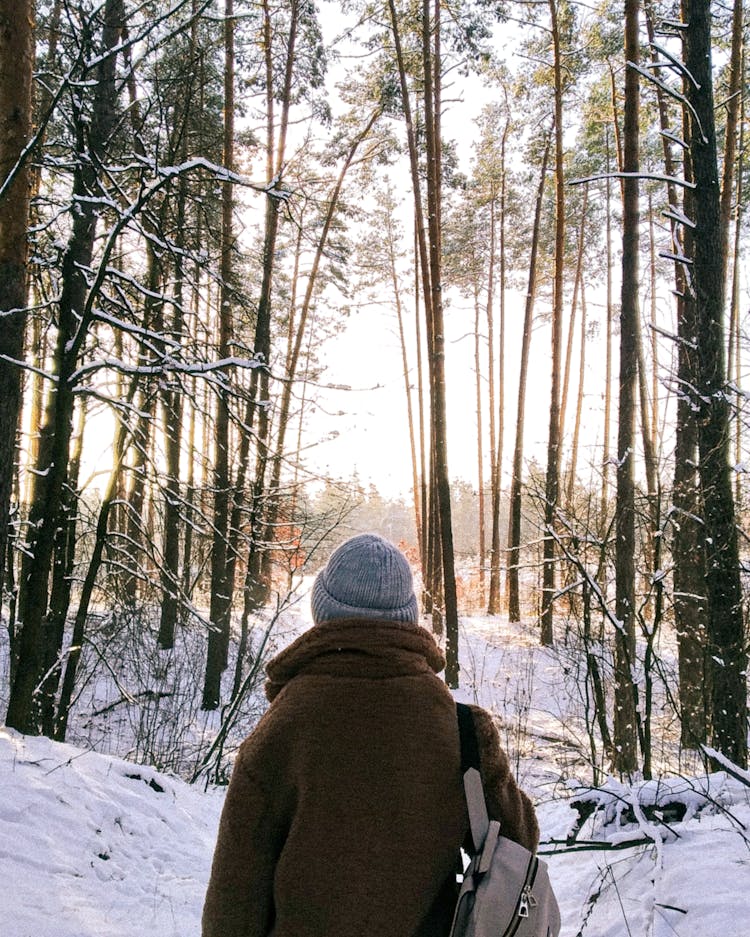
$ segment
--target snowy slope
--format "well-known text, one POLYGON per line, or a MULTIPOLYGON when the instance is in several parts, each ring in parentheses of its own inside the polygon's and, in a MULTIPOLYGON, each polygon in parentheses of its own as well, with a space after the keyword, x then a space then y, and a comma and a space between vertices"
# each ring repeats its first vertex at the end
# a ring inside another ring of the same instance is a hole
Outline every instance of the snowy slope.
MULTIPOLYGON (((490 705, 499 717, 501 735, 525 788, 536 798, 546 857, 561 906, 565 937, 749 937, 750 925, 750 786, 725 774, 643 783, 630 789, 611 780, 597 796, 602 806, 577 835, 583 851, 567 851, 564 841, 577 815, 565 799, 584 790, 570 783, 576 773, 556 738, 575 732, 577 713, 567 710, 556 659, 509 628, 499 632, 497 621, 465 620, 462 638, 462 686, 457 696, 490 705), (685 803, 686 818, 666 825, 654 820, 651 804, 685 803), (606 848, 647 835, 656 842, 624 849, 606 848)), ((5 885, 0 923, 0 937, 199 937, 201 911, 224 789, 204 791, 148 767, 0 728, 0 879, 5 885)))
MULTIPOLYGON (((221 793, 201 791, 151 769, 38 738, 25 738, 10 730, 0 728, 0 878, 5 884, 0 933, 5 937, 121 937, 150 934, 154 937, 196 937, 221 803, 221 793)), ((690 821, 674 825, 677 836, 662 829, 664 844, 618 851, 567 852, 547 858, 562 910, 565 937, 583 932, 594 937, 746 937, 750 930, 750 852, 746 838, 750 825, 749 789, 723 775, 712 776, 711 794, 722 807, 718 810, 692 791, 691 798, 701 811, 690 821)), ((543 839, 564 837, 575 814, 562 802, 540 807, 543 839)), ((590 822, 579 837, 639 837, 638 828, 607 833, 590 822)))
MULTIPOLYGON (((670 769, 659 780, 626 787, 610 779, 603 785, 609 794, 598 795, 603 807, 584 824, 577 837, 581 851, 569 851, 563 842, 578 817, 565 798, 591 783, 590 765, 585 764, 586 738, 577 674, 562 649, 543 649, 523 625, 511 625, 497 618, 463 618, 460 647, 462 673, 458 699, 477 702, 495 713, 502 739, 522 786, 536 801, 544 855, 562 911, 562 937, 712 937, 750 937, 750 773, 744 772, 744 782, 724 774, 675 777, 670 769), (683 802, 687 811, 683 820, 665 825, 645 818, 648 806, 683 802), (655 842, 626 849, 601 848, 648 836, 655 842), (628 808, 633 816, 630 823, 623 812, 628 808)), ((673 766, 674 752, 656 753, 673 766)))
POLYGON ((4 728, 0 730, 0 879, 5 884, 0 925, 2 937, 119 937, 150 934, 154 937, 186 937, 199 934, 200 910, 209 870, 222 796, 193 789, 181 781, 119 759, 87 752, 42 738, 29 738, 4 728))
MULTIPOLYGON (((664 825, 647 821, 603 826, 600 814, 585 824, 578 838, 582 851, 565 851, 545 856, 561 907, 564 937, 580 934, 602 937, 749 937, 750 923, 750 788, 721 773, 700 779, 661 781, 660 802, 684 801, 697 810, 691 819, 664 825), (600 850, 586 847, 589 842, 613 846, 624 840, 641 839, 647 832, 656 842, 631 848, 600 850)), ((571 811, 560 803, 543 806, 539 811, 543 839, 564 838, 571 811)), ((655 790, 639 785, 632 789, 623 788, 617 792, 627 803, 650 803, 655 790)), ((542 843, 542 852, 567 848, 542 843)))

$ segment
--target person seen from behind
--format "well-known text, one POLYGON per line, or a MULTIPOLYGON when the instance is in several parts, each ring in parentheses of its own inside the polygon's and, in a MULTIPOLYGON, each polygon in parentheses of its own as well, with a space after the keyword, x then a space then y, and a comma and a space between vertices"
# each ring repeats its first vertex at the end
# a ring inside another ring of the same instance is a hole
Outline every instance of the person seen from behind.
MULTIPOLYGON (((450 929, 456 897, 455 877, 459 848, 467 838, 468 822, 460 766, 460 749, 454 698, 438 675, 446 662, 431 633, 421 626, 408 560, 392 543, 372 533, 353 537, 336 549, 314 582, 311 601, 314 626, 273 659, 267 666, 269 709, 238 751, 224 805, 202 919, 202 937, 444 937, 450 929)), ((481 772, 490 817, 501 821, 503 834, 534 851, 538 843, 538 826, 532 804, 516 784, 489 712, 472 706, 480 750, 481 772)))

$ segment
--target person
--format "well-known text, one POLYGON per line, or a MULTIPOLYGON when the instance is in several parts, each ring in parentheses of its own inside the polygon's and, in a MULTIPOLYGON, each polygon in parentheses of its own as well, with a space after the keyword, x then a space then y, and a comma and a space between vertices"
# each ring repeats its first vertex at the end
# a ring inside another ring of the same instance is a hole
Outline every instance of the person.
MULTIPOLYGON (((449 933, 456 896, 456 871, 460 845, 467 840, 468 822, 462 783, 456 711, 452 695, 439 676, 445 660, 431 633, 421 626, 408 560, 391 542, 371 533, 352 537, 336 549, 314 582, 311 597, 313 626, 268 664, 266 691, 271 705, 241 747, 234 765, 222 813, 202 919, 202 937, 437 937, 449 933)), ((532 804, 515 783, 489 712, 472 706, 480 751, 482 775, 490 817, 501 820, 503 833, 532 850, 537 846, 538 828, 532 804)))

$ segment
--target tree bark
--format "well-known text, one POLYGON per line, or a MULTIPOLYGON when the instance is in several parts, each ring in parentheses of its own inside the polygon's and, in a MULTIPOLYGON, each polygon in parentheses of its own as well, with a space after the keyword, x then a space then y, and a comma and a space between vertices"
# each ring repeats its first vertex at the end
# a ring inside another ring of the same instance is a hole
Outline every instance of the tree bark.
MULTIPOLYGON (((248 522, 250 534, 245 582, 245 603, 249 609, 260 607, 265 598, 265 589, 262 579, 262 561, 270 545, 264 542, 266 473, 270 454, 270 433, 271 429, 269 401, 271 343, 272 299, 280 204, 275 192, 268 192, 266 203, 262 280, 257 312, 254 345, 254 351, 262 366, 253 371, 245 425, 249 428, 257 422, 255 471, 248 522)), ((287 38, 279 133, 276 140, 275 113, 273 34, 270 5, 264 1, 264 45, 266 85, 266 170, 269 186, 279 186, 284 166, 289 114, 291 104, 299 10, 299 2, 291 2, 289 34, 287 38)), ((236 548, 230 551, 229 561, 232 572, 236 558, 236 548)), ((236 488, 236 497, 243 497, 239 484, 236 488)), ((234 526, 230 534, 234 541, 237 531, 234 526)))
MULTIPOLYGON (((474 346, 475 386, 477 442, 478 525, 479 571, 478 585, 480 606, 484 606, 485 584, 485 566, 486 544, 485 514, 484 466, 482 407, 481 331, 480 326, 480 307, 478 294, 475 298, 475 323, 474 346)), ((494 479, 494 463, 490 476, 494 479)), ((491 407, 495 401, 491 401, 491 407)))
MULTIPOLYGON (((427 361, 430 362, 433 354, 431 337, 432 305, 431 270, 429 264, 424 219, 421 178, 415 125, 413 119, 408 87, 406 67, 401 42, 399 22, 394 0, 388 0, 388 5, 405 122, 414 205, 415 233, 415 267, 418 272, 420 283, 415 283, 417 300, 420 284, 425 323, 427 324, 425 340, 427 361)), ((423 520, 422 559, 424 594, 424 609, 427 614, 432 614, 438 606, 439 578, 440 572, 435 562, 434 546, 437 538, 433 475, 434 454, 432 420, 429 435, 427 431, 427 421, 424 417, 424 383, 423 379, 420 330, 417 324, 417 347, 419 384, 420 432, 422 443, 422 516, 423 520), (426 465, 429 445, 429 473, 426 465)), ((431 402, 433 406, 432 369, 428 367, 431 402)), ((415 305, 418 312, 418 301, 415 305)))
POLYGON ((694 404, 698 409, 698 439, 706 551, 706 579, 708 598, 708 630, 712 701, 712 736, 714 747, 743 768, 747 765, 747 650, 745 645, 739 555, 732 486, 729 467, 729 402, 727 396, 723 323, 724 303, 724 264, 711 63, 711 13, 709 0, 684 0, 684 19, 688 26, 684 29, 685 65, 699 87, 689 81, 686 93, 698 119, 691 120, 690 147, 695 183, 694 278, 696 298, 698 379, 694 404))
MULTIPOLYGON (((728 374, 733 381, 736 392, 736 417, 734 421, 735 463, 740 466, 742 459, 742 442, 743 438, 742 421, 739 417, 743 397, 742 384, 742 366, 739 352, 741 335, 740 330, 740 284, 741 240, 744 215, 741 196, 743 179, 744 149, 744 131, 745 111, 743 98, 740 117, 739 153, 736 186, 737 192, 734 225, 734 240, 730 304, 728 374)), ((742 473, 737 471, 735 481, 735 501, 740 511, 742 508, 742 473)))
POLYGON ((4 191, 0 198, 0 314, 2 321, 0 332, 0 494, 0 599, 2 594, 15 455, 16 434, 21 403, 21 370, 17 362, 22 359, 27 299, 27 231, 29 216, 29 163, 25 161, 16 169, 32 131, 32 85, 34 62, 33 18, 35 5, 29 0, 0 0, 0 186, 4 191), (7 180, 15 170, 13 181, 8 185, 7 180))
MULTIPOLYGON (((160 398, 164 443, 165 472, 164 495, 164 526, 161 568, 160 572, 162 597, 158 638, 158 645, 164 649, 170 649, 174 646, 180 603, 180 535, 183 524, 181 511, 180 454, 183 429, 183 403, 180 382, 166 379, 162 382, 160 398)), ((184 307, 185 263, 183 255, 186 244, 185 228, 187 219, 188 185, 186 176, 182 175, 177 183, 176 214, 174 221, 174 281, 170 340, 180 346, 183 340, 185 314, 184 307)), ((192 19, 189 57, 186 64, 188 79, 179 132, 172 150, 178 151, 181 162, 186 162, 189 154, 187 123, 194 84, 198 76, 197 31, 197 16, 192 19)), ((201 243, 198 236, 195 243, 201 243)))
MULTIPOLYGON (((611 181, 608 177, 605 182, 606 242, 606 297, 604 412, 601 488, 599 527, 600 537, 604 538, 608 525, 611 419, 612 403, 612 338, 614 317, 612 271, 613 265, 612 246, 611 181)), ((610 173, 609 130, 607 126, 606 131, 606 170, 610 173)))
POLYGON ((60 680, 63 643, 72 590, 79 506, 79 478, 87 407, 85 399, 80 402, 76 433, 64 488, 62 509, 57 531, 53 558, 49 607, 43 624, 44 658, 43 668, 44 678, 40 687, 41 726, 43 734, 52 737, 54 730, 55 699, 60 680))
MULTIPOLYGON (((182 402, 178 383, 165 377, 161 391, 161 406, 165 454, 164 511, 164 527, 161 569, 160 573, 162 596, 158 637, 159 647, 170 650, 174 645, 179 606, 180 570, 180 534, 181 522, 180 499, 180 453, 182 433, 182 402)), ((186 182, 183 176, 178 184, 176 231, 178 248, 175 258, 175 284, 171 333, 171 340, 181 343, 183 328, 183 287, 184 279, 183 262, 181 254, 185 221, 186 182)))
POLYGON ((726 283, 729 249, 729 238, 732 209, 733 183, 737 150, 737 134, 742 98, 741 89, 742 83, 744 31, 743 12, 743 0, 735 0, 733 5, 729 81, 726 108, 726 119, 723 166, 722 171, 720 202, 723 275, 726 283))
POLYGON ((576 397, 576 406, 571 447, 570 467, 566 497, 569 513, 573 506, 582 415, 584 395, 587 337, 587 315, 585 281, 581 285, 580 296, 581 314, 579 357, 578 390, 576 397))
MULTIPOLYGON (((424 361, 420 308, 420 257, 417 230, 417 223, 415 219, 414 232, 414 328, 417 377, 417 402, 419 441, 419 501, 421 509, 421 530, 419 535, 420 555, 423 583, 424 613, 431 611, 427 604, 431 594, 426 586, 429 566, 428 549, 428 515, 429 511, 427 461, 426 411, 425 400, 424 361)), ((415 491, 415 501, 417 496, 415 491)))
POLYGON ((433 25, 430 29, 430 0, 422 0, 422 41, 427 169, 427 197, 431 302, 428 324, 431 371, 432 421, 434 438, 435 482, 439 520, 440 555, 442 570, 443 599, 445 608, 446 660, 445 678, 449 687, 457 688, 459 673, 458 644, 458 617, 449 479, 447 456, 447 428, 442 276, 441 186, 442 182, 441 103, 440 0, 435 0, 433 25))
MULTIPOLYGON (((688 390, 696 381, 694 338, 696 333, 694 292, 683 263, 677 259, 674 263, 674 278, 677 303, 677 393, 672 511, 672 540, 674 611, 678 648, 678 658, 681 743, 684 747, 695 748, 707 741, 708 691, 706 684, 706 625, 705 566, 704 547, 700 532, 701 507, 698 476, 697 423, 688 390)), ((676 177, 678 170, 666 133, 671 126, 667 100, 661 88, 656 88, 666 176, 676 177)), ((672 251, 676 256, 693 257, 693 243, 690 225, 683 229, 675 219, 670 219, 672 251)), ((652 4, 647 0, 644 8, 649 42, 655 41, 652 4)), ((688 219, 694 215, 690 188, 685 189, 682 212, 688 219)), ((668 202, 677 208, 680 203, 677 185, 667 183, 668 202)), ((693 182, 690 155, 685 153, 684 177, 687 184, 693 182)), ((685 139, 689 136, 686 116, 683 121, 685 139)), ((657 61, 657 52, 652 50, 652 61, 657 61)))
MULTIPOLYGON (((229 446, 229 404, 228 387, 223 382, 217 391, 215 421, 213 486, 214 491, 213 530, 211 557, 211 589, 209 615, 211 626, 209 631, 202 706, 205 711, 218 707, 221 691, 221 673, 226 669, 230 634, 231 585, 228 573, 228 528, 230 493, 229 446)), ((219 360, 229 358, 232 327, 232 280, 234 241, 233 228, 233 184, 226 179, 222 184, 221 272, 218 324, 219 331, 217 349, 219 360)), ((223 161, 226 169, 232 171, 234 167, 234 79, 235 57, 234 43, 235 25, 233 0, 225 0, 224 17, 224 108, 223 161)))
MULTIPOLYGON (((615 630, 615 678, 613 736, 615 757, 614 768, 621 774, 631 774, 637 767, 637 717, 634 694, 635 634, 636 601, 635 584, 635 487, 634 474, 635 452, 635 399, 638 368, 639 304, 638 300, 639 278, 639 180, 628 174, 623 180, 623 233, 621 298, 617 486, 615 532, 616 617, 619 625, 615 630)), ((636 69, 628 67, 625 72, 625 97, 623 121, 623 173, 634 174, 639 170, 639 84, 636 69)), ((638 0, 625 0, 625 61, 637 63, 639 55, 638 24, 638 0)))
MULTIPOLYGON (((145 578, 141 573, 143 556, 147 541, 144 528, 144 518, 148 492, 149 451, 154 433, 154 418, 157 392, 154 382, 144 380, 139 387, 139 414, 135 431, 132 438, 132 462, 129 468, 129 485, 123 509, 124 517, 124 535, 122 548, 124 572, 122 579, 122 590, 125 601, 132 607, 137 602, 141 581, 145 578)), ((158 332, 162 313, 163 301, 160 297, 163 280, 160 255, 154 244, 147 244, 148 267, 146 280, 148 291, 144 304, 143 323, 145 328, 158 332)), ((166 203, 162 203, 159 229, 163 230, 166 203)), ((139 357, 140 364, 146 364, 148 360, 143 352, 139 357)))
POLYGON ((507 577, 509 618, 511 622, 520 622, 520 605, 519 572, 522 511, 523 442, 529 354, 533 325, 533 315, 537 281, 537 261, 545 183, 552 138, 548 135, 545 143, 535 207, 530 256, 520 366, 515 438, 510 498, 507 577))
MULTIPOLYGON (((507 263, 506 250, 506 210, 507 192, 506 149, 511 117, 507 116, 501 142, 501 184, 499 209, 500 219, 499 242, 500 246, 499 271, 500 290, 499 317, 497 395, 493 393, 495 379, 491 385, 490 399, 497 398, 494 410, 497 414, 496 427, 496 447, 493 460, 492 489, 492 512, 490 566, 490 582, 487 614, 498 614, 500 610, 501 590, 500 576, 501 562, 500 505, 504 435, 505 382, 504 378, 505 348, 506 276, 507 263)), ((488 299, 488 332, 492 336, 490 315, 491 309, 488 299)), ((494 360, 490 356, 490 373, 494 374, 494 360)), ((494 255, 494 214, 493 210, 493 251, 494 255)), ((495 344, 490 337, 490 349, 495 344)))
POLYGON ((588 184, 584 184, 584 188, 577 242, 577 253, 572 296, 570 303, 570 309, 566 347, 564 374, 562 384, 560 408, 560 426, 559 430, 560 438, 564 438, 566 416, 569 392, 576 322, 579 303, 579 297, 582 286, 583 267, 585 236, 585 227, 588 205, 588 184))
POLYGON ((552 364, 545 492, 542 583, 541 644, 551 646, 554 642, 554 601, 556 577, 556 552, 553 532, 559 500, 560 420, 560 366, 561 362, 565 243, 565 194, 563 128, 563 83, 560 36, 558 20, 558 0, 549 0, 553 49, 555 134, 555 248, 551 335, 551 360, 552 364))
POLYGON ((80 154, 74 171, 73 194, 74 212, 70 237, 61 262, 62 287, 58 304, 58 335, 55 356, 56 387, 50 400, 40 442, 40 451, 29 518, 29 548, 22 565, 18 607, 21 630, 18 662, 8 708, 7 723, 22 732, 35 735, 40 729, 36 689, 42 675, 43 662, 41 632, 48 599, 50 567, 68 461, 74 403, 73 373, 92 315, 88 297, 87 269, 91 263, 98 210, 96 202, 97 174, 105 156, 107 143, 115 124, 117 95, 115 80, 115 63, 124 15, 122 0, 105 0, 92 115, 85 141, 82 126, 78 127, 80 154))

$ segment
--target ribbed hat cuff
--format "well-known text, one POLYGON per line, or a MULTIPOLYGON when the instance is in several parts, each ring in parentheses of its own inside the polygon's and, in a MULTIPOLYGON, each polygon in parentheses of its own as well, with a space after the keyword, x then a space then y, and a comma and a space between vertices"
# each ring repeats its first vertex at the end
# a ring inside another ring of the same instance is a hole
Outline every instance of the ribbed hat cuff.
POLYGON ((419 619, 419 611, 416 597, 413 592, 406 604, 393 608, 380 608, 352 606, 337 600, 324 586, 322 573, 317 576, 313 586, 311 601, 312 616, 315 623, 340 619, 370 619, 418 623, 419 619))

